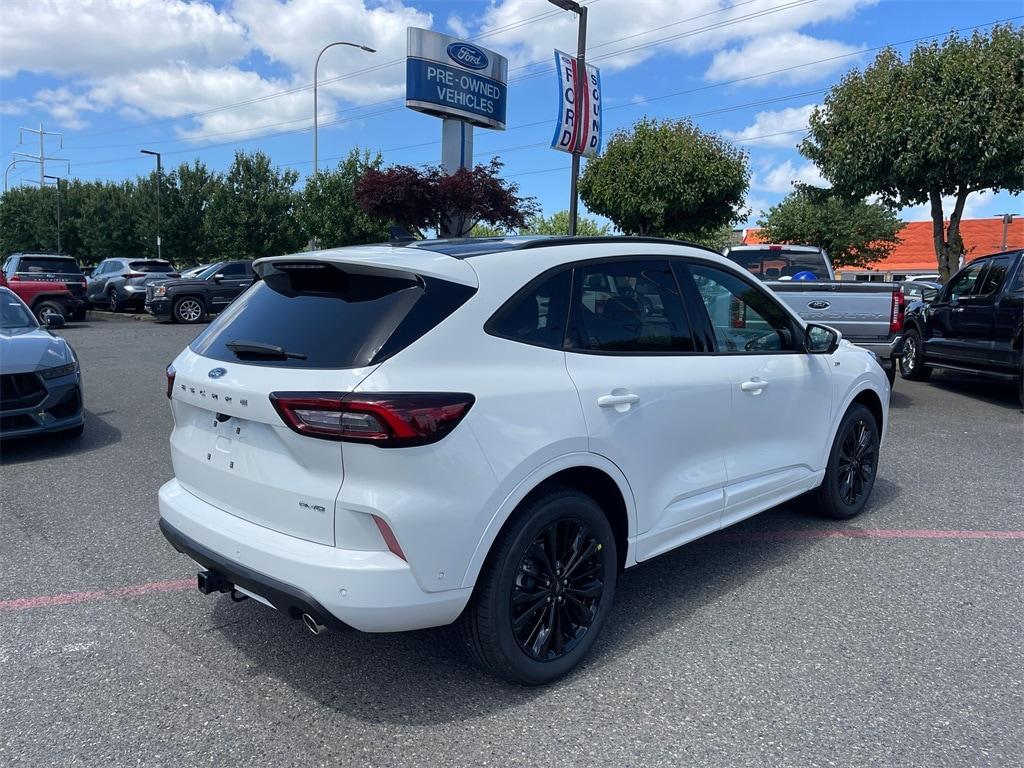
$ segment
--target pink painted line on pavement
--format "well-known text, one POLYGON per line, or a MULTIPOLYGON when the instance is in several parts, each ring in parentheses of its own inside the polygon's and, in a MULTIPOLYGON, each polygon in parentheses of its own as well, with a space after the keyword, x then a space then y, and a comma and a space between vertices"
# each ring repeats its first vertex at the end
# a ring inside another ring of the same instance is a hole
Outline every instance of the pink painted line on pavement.
POLYGON ((167 580, 138 585, 133 585, 106 590, 77 592, 4 600, 0 600, 0 611, 18 611, 37 608, 87 603, 117 598, 178 591, 195 588, 196 583, 195 579, 185 579, 183 580, 167 580))
MULTIPOLYGON (((706 540, 708 544, 717 541, 756 542, 837 539, 913 539, 976 540, 981 539, 1024 540, 1024 530, 950 530, 928 529, 809 529, 753 532, 721 532, 706 540)), ((196 588, 195 579, 160 581, 96 591, 87 591, 0 600, 0 612, 88 603, 120 598, 181 591, 196 588)))
POLYGON ((953 530, 931 529, 851 529, 823 529, 789 530, 758 532, 723 532, 714 537, 719 540, 736 541, 769 541, 814 540, 834 538, 884 539, 942 539, 957 540, 980 539, 1024 539, 1024 531, 1014 530, 953 530))

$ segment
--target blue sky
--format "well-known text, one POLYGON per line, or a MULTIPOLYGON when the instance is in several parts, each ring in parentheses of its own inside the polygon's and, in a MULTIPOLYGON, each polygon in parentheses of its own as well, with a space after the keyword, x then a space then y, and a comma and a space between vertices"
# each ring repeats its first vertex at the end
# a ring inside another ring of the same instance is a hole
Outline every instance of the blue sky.
MULTIPOLYGON (((558 101, 551 49, 575 50, 575 17, 540 0, 396 0, 385 2, 366 0, 95 0, 4 0, 4 44, 0 53, 0 153, 6 167, 14 151, 38 152, 38 144, 31 135, 18 147, 21 125, 63 132, 64 149, 51 137, 46 153, 69 159, 73 177, 116 180, 149 172, 153 160, 138 153, 141 147, 162 152, 165 167, 198 158, 214 169, 225 169, 236 149, 262 149, 279 165, 311 172, 312 61, 320 46, 334 40, 353 40, 379 49, 375 55, 339 46, 325 54, 320 71, 320 167, 334 164, 354 146, 382 151, 385 162, 417 165, 440 161, 440 121, 404 108, 405 27, 422 26, 474 40, 511 60, 507 131, 476 130, 476 162, 502 157, 507 175, 550 214, 567 206, 569 156, 549 148, 558 101)), ((591 0, 589 14, 588 55, 602 70, 606 135, 646 115, 661 118, 691 117, 706 130, 720 132, 748 151, 754 176, 748 202, 753 216, 782 198, 795 181, 818 181, 817 171, 794 150, 811 109, 846 70, 869 63, 876 47, 891 44, 906 52, 914 39, 1024 15, 1021 0, 591 0)), ((1022 211, 1020 198, 982 193, 971 196, 966 213, 969 218, 1022 211)), ((38 177, 38 166, 21 163, 10 172, 11 185, 38 177)), ((904 211, 907 220, 927 219, 924 208, 904 211)), ((53 162, 46 173, 63 174, 64 164, 53 162)))

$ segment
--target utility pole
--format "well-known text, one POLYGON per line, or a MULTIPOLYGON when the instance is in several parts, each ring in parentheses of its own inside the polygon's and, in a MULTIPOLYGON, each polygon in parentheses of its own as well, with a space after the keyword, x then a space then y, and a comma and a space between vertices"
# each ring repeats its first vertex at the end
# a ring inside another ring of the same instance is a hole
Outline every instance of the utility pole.
POLYGON ((1015 218, 1015 214, 1007 213, 998 217, 1002 219, 1003 225, 1001 251, 1004 252, 1007 250, 1008 240, 1008 230, 1010 225, 1015 218))
POLYGON ((47 136, 55 136, 59 137, 59 148, 63 150, 63 133, 45 131, 41 122, 38 129, 21 127, 19 130, 19 146, 23 141, 25 132, 38 134, 39 140, 39 155, 33 155, 26 153, 18 152, 12 153, 16 156, 21 156, 39 163, 39 181, 40 187, 44 186, 45 172, 45 164, 47 160, 56 160, 64 162, 69 162, 65 159, 46 156, 45 142, 47 136))
MULTIPOLYGON (((579 82, 586 86, 587 80, 585 60, 587 17, 587 7, 574 0, 547 0, 552 4, 562 9, 576 13, 578 17, 577 71, 579 72, 579 82)), ((578 209, 578 195, 577 190, 580 165, 580 153, 572 152, 572 159, 569 210, 569 236, 575 236, 577 231, 578 209)), ((581 99, 577 93, 576 99, 577 111, 576 120, 589 119, 587 115, 580 115, 578 109, 581 99)))
POLYGON ((57 252, 58 254, 62 252, 61 243, 61 191, 60 186, 61 178, 53 175, 44 175, 44 179, 50 179, 54 180, 56 188, 56 204, 57 226, 57 252))
POLYGON ((160 227, 161 222, 160 205, 160 195, 162 183, 161 153, 143 149, 139 151, 146 155, 155 156, 156 160, 157 179, 156 190, 156 244, 157 258, 162 259, 160 227))

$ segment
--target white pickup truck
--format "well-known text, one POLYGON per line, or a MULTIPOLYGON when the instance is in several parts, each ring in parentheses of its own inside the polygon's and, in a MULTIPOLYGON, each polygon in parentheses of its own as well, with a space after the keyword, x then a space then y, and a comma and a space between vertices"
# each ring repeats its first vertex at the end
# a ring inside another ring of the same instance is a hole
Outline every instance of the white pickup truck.
POLYGON ((905 300, 901 287, 898 283, 838 281, 826 253, 820 248, 808 246, 759 244, 727 247, 723 252, 726 257, 766 282, 779 297, 805 320, 830 326, 841 332, 843 338, 876 354, 891 383, 894 379, 904 320, 905 300))

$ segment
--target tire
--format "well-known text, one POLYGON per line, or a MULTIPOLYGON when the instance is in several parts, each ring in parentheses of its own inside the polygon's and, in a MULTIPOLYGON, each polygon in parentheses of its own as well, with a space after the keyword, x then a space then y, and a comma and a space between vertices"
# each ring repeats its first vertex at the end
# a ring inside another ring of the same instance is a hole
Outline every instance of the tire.
POLYGON ((912 328, 906 331, 903 337, 903 348, 898 358, 901 377, 911 381, 926 381, 932 373, 932 368, 924 364, 924 348, 920 334, 916 329, 912 328))
POLYGON ((482 570, 470 602, 459 621, 460 634, 473 659, 486 670, 510 681, 526 685, 538 685, 552 682, 571 671, 587 654, 600 632, 613 603, 618 571, 618 560, 614 535, 605 513, 591 497, 566 487, 552 486, 525 500, 496 540, 482 570), (521 609, 524 622, 517 628, 513 623, 513 612, 521 609), (573 557, 582 551, 589 554, 573 564, 573 557))
POLYGON ((122 310, 122 305, 119 299, 115 288, 110 288, 107 294, 107 307, 110 312, 117 313, 122 310))
POLYGON ((54 300, 46 300, 38 303, 35 307, 33 311, 39 323, 45 326, 45 317, 51 314, 57 314, 67 320, 67 310, 63 304, 54 300))
POLYGON ((173 318, 175 322, 186 324, 194 324, 200 322, 206 314, 205 306, 201 298, 193 296, 186 296, 178 298, 174 303, 173 308, 173 318))
POLYGON ((862 512, 871 494, 877 473, 880 439, 878 426, 870 410, 861 404, 853 404, 844 416, 837 431, 821 486, 812 494, 817 513, 825 517, 842 520, 854 517, 862 512))

